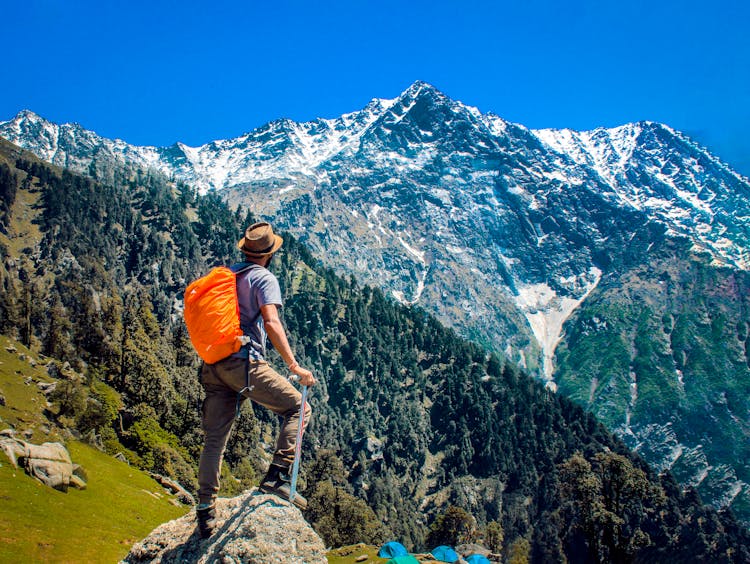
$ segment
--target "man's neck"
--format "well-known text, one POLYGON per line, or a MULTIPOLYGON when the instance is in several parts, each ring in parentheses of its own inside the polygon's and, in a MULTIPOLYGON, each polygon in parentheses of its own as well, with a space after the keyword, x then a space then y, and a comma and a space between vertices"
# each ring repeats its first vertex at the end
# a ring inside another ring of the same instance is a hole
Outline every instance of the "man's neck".
POLYGON ((267 267, 270 261, 270 257, 255 258, 246 256, 245 258, 245 262, 247 262, 255 264, 265 268, 267 267))

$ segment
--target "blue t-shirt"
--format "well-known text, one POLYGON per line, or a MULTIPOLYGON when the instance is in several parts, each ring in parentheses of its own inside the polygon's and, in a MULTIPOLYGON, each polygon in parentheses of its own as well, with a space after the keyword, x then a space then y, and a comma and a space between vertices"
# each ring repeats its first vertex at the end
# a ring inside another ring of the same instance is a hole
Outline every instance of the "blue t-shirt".
POLYGON ((282 298, 279 284, 275 275, 265 268, 253 263, 244 262, 233 265, 231 269, 235 272, 240 272, 237 276, 237 288, 240 313, 240 324, 244 334, 251 337, 252 342, 233 355, 240 358, 249 358, 253 360, 265 360, 267 336, 260 311, 262 306, 272 304, 282 307, 282 298))

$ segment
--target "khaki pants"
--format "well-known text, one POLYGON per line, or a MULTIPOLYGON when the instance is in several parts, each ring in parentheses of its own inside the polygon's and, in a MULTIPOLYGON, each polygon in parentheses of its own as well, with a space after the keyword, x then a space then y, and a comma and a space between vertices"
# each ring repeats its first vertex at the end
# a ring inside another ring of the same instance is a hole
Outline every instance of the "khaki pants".
MULTIPOLYGON (((238 392, 246 387, 246 367, 249 375, 249 391, 244 390, 241 402, 248 398, 280 415, 283 419, 272 463, 287 467, 293 463, 302 394, 288 380, 277 373, 266 362, 250 361, 231 357, 212 365, 204 364, 201 374, 201 381, 206 394, 202 411, 202 425, 205 435, 204 447, 200 459, 198 477, 200 503, 211 503, 218 493, 221 462, 236 414, 238 392)), ((311 410, 308 402, 305 412, 305 427, 310 420, 311 410)))

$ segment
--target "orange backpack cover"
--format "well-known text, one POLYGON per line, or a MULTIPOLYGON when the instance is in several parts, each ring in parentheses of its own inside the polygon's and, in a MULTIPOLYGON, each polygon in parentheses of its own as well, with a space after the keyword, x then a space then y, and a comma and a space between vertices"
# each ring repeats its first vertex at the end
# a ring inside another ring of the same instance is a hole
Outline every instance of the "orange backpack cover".
POLYGON ((241 339, 243 332, 240 326, 240 317, 235 272, 226 267, 216 267, 207 274, 191 283, 186 289, 184 299, 184 317, 192 344, 202 359, 209 364, 213 364, 238 351, 242 345, 241 339))

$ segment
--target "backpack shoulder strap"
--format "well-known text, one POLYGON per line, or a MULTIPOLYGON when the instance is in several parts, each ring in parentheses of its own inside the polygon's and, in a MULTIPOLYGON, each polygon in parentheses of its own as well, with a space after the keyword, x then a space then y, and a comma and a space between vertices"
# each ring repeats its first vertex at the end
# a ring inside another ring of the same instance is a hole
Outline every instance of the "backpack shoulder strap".
POLYGON ((238 275, 247 271, 255 267, 259 267, 261 266, 255 263, 249 263, 245 262, 239 263, 234 265, 229 268, 236 274, 234 275, 238 275))

